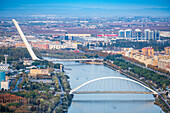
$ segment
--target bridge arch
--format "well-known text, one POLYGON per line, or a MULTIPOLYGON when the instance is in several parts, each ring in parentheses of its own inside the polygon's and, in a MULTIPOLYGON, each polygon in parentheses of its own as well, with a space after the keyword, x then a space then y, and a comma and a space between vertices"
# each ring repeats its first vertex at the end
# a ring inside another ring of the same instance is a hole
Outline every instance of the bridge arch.
POLYGON ((158 93, 145 85, 144 85, 141 83, 132 79, 121 77, 100 77, 102 78, 97 78, 86 82, 79 86, 75 88, 70 91, 70 94, 74 94, 72 93, 84 86, 88 84, 99 80, 108 79, 118 79, 130 81, 140 85, 141 86, 147 89, 152 92, 154 93, 152 94, 158 94, 158 93))

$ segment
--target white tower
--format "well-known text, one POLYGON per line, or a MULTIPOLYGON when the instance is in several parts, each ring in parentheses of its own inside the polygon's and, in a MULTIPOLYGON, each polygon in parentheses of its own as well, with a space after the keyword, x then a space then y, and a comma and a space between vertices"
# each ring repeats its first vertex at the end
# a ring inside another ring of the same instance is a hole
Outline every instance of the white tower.
POLYGON ((4 55, 5 59, 5 64, 7 64, 7 59, 8 55, 4 55))
POLYGON ((38 58, 37 57, 33 51, 31 47, 23 33, 16 20, 14 19, 11 20, 14 22, 14 23, 23 41, 28 51, 32 58, 32 60, 41 60, 38 58))

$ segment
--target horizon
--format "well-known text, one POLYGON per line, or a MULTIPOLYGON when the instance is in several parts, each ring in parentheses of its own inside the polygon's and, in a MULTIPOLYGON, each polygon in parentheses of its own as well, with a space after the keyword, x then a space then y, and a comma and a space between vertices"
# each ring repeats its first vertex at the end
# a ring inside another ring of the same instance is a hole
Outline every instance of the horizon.
POLYGON ((47 0, 49 1, 41 0, 42 1, 38 0, 35 1, 31 0, 27 1, 19 0, 14 0, 16 1, 11 0, 5 1, 7 0, 1 0, 0 11, 0 16, 21 16, 42 15, 47 15, 45 16, 51 15, 58 16, 62 16, 69 17, 67 16, 75 17, 73 16, 80 17, 101 17, 122 16, 170 16, 170 1, 168 0, 162 0, 164 1, 158 0, 154 0, 149 1, 145 0, 141 1, 133 0, 129 1, 123 0, 113 0, 115 1, 109 0, 88 0, 84 1, 78 0, 70 0, 72 1, 67 0, 61 1, 57 0, 47 0))

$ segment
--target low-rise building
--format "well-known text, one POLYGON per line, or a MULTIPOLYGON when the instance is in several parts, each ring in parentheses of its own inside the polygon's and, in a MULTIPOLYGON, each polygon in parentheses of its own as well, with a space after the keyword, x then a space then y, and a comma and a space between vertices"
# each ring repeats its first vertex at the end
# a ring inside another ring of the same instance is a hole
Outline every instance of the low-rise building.
POLYGON ((144 55, 136 54, 137 55, 133 55, 133 58, 143 63, 147 66, 148 64, 152 64, 152 58, 144 55))
POLYGON ((166 47, 164 48, 165 52, 166 55, 170 55, 170 47, 166 47))
POLYGON ((49 49, 49 45, 44 43, 33 43, 32 46, 36 48, 43 49, 49 49))
POLYGON ((9 81, 1 81, 1 89, 8 90, 10 88, 9 85, 9 81))
POLYGON ((49 47, 49 49, 62 49, 66 48, 66 46, 61 44, 50 44, 49 47))
POLYGON ((52 74, 49 73, 49 69, 30 69, 30 72, 29 77, 34 78, 38 78, 44 76, 48 76, 52 74))
POLYGON ((70 37, 71 36, 84 37, 90 37, 92 35, 90 34, 67 34, 65 35, 70 37))
POLYGON ((170 59, 166 60, 168 59, 160 59, 158 63, 158 68, 160 68, 164 69, 168 71, 170 71, 170 59))
POLYGON ((158 60, 159 60, 157 56, 155 56, 152 58, 152 62, 151 65, 156 66, 158 66, 158 60))
POLYGON ((142 48, 142 54, 148 56, 153 56, 154 54, 154 49, 151 47, 144 47, 146 48, 142 48))
POLYGON ((21 47, 25 48, 26 47, 24 43, 15 43, 15 47, 18 48, 16 47, 21 47))
POLYGON ((9 76, 5 76, 5 81, 7 81, 11 78, 9 76))
POLYGON ((1 62, 0 66, 0 70, 7 71, 8 71, 9 65, 10 64, 2 64, 1 62))
POLYGON ((35 61, 29 60, 24 60, 23 65, 33 65, 31 64, 35 61))

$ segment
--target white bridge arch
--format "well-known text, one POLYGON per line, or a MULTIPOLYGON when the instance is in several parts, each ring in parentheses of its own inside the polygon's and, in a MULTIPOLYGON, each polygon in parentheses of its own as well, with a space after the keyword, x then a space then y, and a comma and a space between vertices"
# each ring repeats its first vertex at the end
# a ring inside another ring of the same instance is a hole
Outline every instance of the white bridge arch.
POLYGON ((97 78, 86 82, 79 86, 75 88, 70 91, 70 94, 74 94, 72 93, 84 86, 88 84, 99 80, 108 79, 118 79, 130 81, 140 85, 141 86, 151 91, 152 92, 154 93, 152 94, 159 94, 157 92, 146 86, 139 82, 128 78, 120 77, 100 77, 102 78, 97 78))

